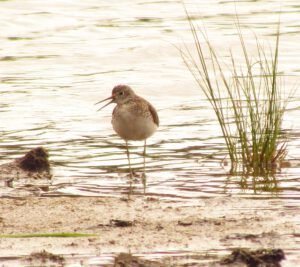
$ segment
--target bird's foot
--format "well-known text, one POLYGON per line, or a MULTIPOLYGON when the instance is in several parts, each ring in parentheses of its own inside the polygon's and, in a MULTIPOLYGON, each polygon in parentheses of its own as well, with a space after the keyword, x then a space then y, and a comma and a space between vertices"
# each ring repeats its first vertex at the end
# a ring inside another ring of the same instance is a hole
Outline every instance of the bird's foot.
POLYGON ((126 176, 129 177, 130 181, 133 182, 138 182, 139 175, 133 171, 131 172, 126 176))

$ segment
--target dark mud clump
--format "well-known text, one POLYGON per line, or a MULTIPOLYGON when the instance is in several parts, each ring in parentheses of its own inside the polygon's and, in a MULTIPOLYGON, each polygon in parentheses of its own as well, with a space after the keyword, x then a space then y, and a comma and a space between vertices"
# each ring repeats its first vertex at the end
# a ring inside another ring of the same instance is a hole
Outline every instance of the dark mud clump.
POLYGON ((142 259, 129 253, 121 253, 117 255, 114 262, 114 267, 157 267, 162 267, 167 266, 157 262, 148 260, 142 259))
POLYGON ((125 220, 116 219, 112 219, 111 221, 110 219, 110 226, 117 227, 130 227, 134 225, 134 222, 125 220))
POLYGON ((38 147, 31 150, 27 153, 21 158, 17 160, 17 163, 22 170, 33 172, 41 172, 45 171, 49 172, 50 170, 50 164, 48 158, 48 152, 42 147, 38 147))
POLYGON ((60 255, 56 255, 51 253, 44 250, 43 250, 39 252, 34 252, 29 255, 29 256, 25 258, 26 260, 31 262, 34 261, 39 261, 43 263, 45 263, 48 261, 59 263, 61 263, 61 264, 65 261, 64 257, 60 255))
POLYGON ((279 249, 261 249, 253 251, 252 251, 245 249, 236 249, 232 251, 231 255, 228 256, 221 260, 221 264, 224 265, 229 265, 233 264, 242 263, 246 264, 246 266, 251 267, 260 267, 264 266, 273 267, 280 267, 280 261, 281 261, 286 258, 285 257, 283 250, 279 249))

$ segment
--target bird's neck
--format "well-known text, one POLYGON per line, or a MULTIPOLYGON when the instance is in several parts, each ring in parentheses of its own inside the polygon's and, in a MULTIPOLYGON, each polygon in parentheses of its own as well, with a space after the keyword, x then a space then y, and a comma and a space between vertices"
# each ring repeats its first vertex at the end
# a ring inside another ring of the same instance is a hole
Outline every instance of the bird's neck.
POLYGON ((118 104, 121 105, 125 105, 129 104, 133 102, 135 98, 137 98, 139 97, 135 95, 130 97, 129 97, 125 99, 125 100, 118 104))

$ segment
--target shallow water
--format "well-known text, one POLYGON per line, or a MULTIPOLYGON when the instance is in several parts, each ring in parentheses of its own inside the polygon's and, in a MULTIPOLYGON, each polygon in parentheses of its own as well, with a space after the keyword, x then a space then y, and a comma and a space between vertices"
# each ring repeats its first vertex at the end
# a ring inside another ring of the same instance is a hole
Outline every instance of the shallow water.
MULTIPOLYGON (((0 196, 49 195, 122 195, 128 192, 127 162, 124 143, 113 131, 110 122, 113 105, 99 112, 94 103, 109 96, 114 85, 124 83, 131 85, 137 93, 149 100, 157 109, 161 123, 159 130, 148 142, 147 171, 147 194, 187 201, 199 198, 223 195, 238 196, 249 198, 281 198, 284 202, 284 206, 295 210, 300 204, 299 190, 300 186, 299 169, 300 128, 299 91, 295 93, 285 117, 284 126, 289 132, 288 159, 292 165, 276 175, 276 183, 267 189, 260 185, 254 186, 250 179, 247 187, 241 185, 241 178, 227 175, 228 167, 222 164, 227 152, 215 116, 183 63, 176 46, 182 47, 183 43, 190 44, 192 40, 181 1, 95 1, 52 1, 46 4, 41 0, 17 1, 0 1, 0 20, 1 40, 0 44, 1 124, 0 163, 5 163, 25 153, 29 149, 41 145, 49 150, 54 175, 49 192, 30 191, 20 181, 12 189, 1 185, 0 196)), ((235 5, 244 29, 249 27, 267 44, 274 42, 273 36, 281 10, 280 69, 283 73, 287 92, 297 84, 300 70, 299 23, 300 6, 297 1, 242 1, 235 5)), ((221 55, 226 55, 230 47, 234 52, 238 45, 234 23, 235 13, 234 1, 192 1, 187 1, 187 6, 205 26, 210 38, 221 55)), ((142 168, 142 143, 134 142, 131 148, 133 163, 137 169, 142 168)), ((245 36, 250 49, 256 44, 253 37, 247 30, 245 36)), ((135 194, 142 194, 143 190, 141 183, 135 183, 135 194)))

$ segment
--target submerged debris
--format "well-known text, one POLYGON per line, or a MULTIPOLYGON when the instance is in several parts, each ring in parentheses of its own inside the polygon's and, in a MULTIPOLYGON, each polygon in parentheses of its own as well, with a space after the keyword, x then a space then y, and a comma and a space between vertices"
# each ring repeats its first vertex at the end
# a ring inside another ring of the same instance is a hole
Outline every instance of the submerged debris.
POLYGON ((280 267, 280 261, 286 258, 282 249, 261 249, 252 251, 247 249, 236 249, 232 251, 231 255, 228 256, 222 259, 221 262, 222 265, 227 265, 237 263, 244 263, 249 267, 261 267, 265 266, 270 267, 280 267))
POLYGON ((50 261, 58 263, 63 263, 65 260, 63 256, 54 254, 51 253, 46 251, 47 250, 43 250, 39 252, 34 252, 30 254, 30 255, 26 257, 26 260, 30 261, 34 261, 37 260, 42 262, 43 263, 47 263, 45 262, 50 261))
POLYGON ((42 147, 38 147, 29 151, 26 155, 21 158, 16 160, 16 161, 20 168, 26 171, 37 172, 47 171, 48 173, 50 170, 50 164, 48 160, 48 152, 42 147))
POLYGON ((127 253, 120 253, 120 254, 116 256, 113 267, 155 267, 164 267, 165 265, 157 262, 148 260, 142 259, 139 257, 131 255, 133 254, 127 253))

